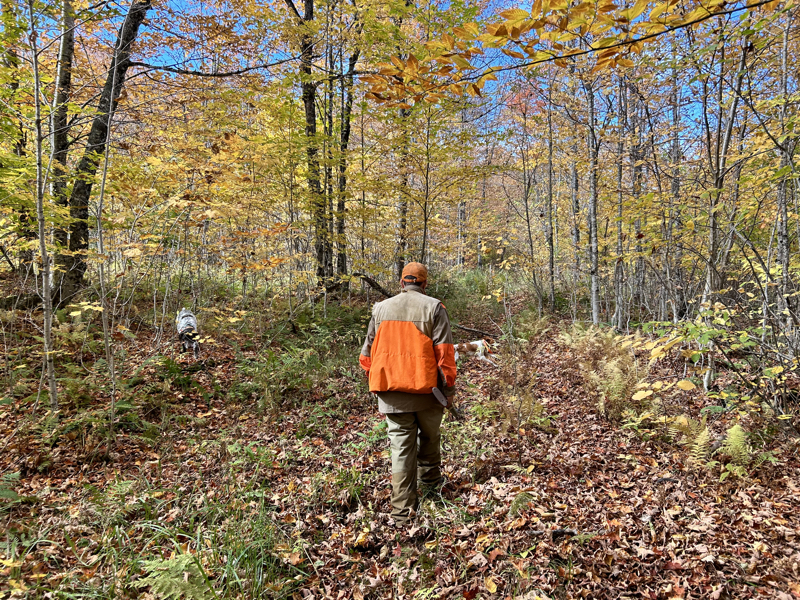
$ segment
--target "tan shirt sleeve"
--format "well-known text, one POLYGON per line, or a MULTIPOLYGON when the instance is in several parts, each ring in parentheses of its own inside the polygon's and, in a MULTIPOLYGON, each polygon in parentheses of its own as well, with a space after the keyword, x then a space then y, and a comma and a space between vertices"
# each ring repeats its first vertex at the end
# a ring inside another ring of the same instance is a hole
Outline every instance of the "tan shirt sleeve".
POLYGON ((457 373, 454 352, 453 340, 449 317, 443 304, 439 304, 434 314, 434 320, 432 338, 439 371, 439 378, 442 392, 447 396, 455 395, 455 381, 457 373))
POLYGON ((367 334, 359 358, 359 363, 366 372, 369 372, 371 365, 371 350, 376 334, 375 316, 374 312, 369 323, 367 334))

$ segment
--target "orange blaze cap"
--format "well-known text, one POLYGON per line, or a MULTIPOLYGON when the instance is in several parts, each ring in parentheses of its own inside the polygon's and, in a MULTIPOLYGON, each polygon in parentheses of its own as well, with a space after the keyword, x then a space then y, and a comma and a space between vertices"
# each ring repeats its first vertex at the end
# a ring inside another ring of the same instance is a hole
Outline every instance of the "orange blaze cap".
POLYGON ((406 264, 402 272, 402 280, 408 283, 423 283, 427 281, 428 274, 428 270, 423 264, 416 262, 406 264))

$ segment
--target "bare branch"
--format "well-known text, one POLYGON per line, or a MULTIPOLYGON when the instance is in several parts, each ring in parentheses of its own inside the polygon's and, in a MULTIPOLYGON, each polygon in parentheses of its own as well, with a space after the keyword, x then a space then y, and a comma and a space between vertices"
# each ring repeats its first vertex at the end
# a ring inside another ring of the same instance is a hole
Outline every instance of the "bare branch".
POLYGON ((271 63, 264 63, 236 70, 216 73, 212 73, 190 69, 181 68, 176 65, 157 65, 141 62, 131 61, 130 67, 142 67, 150 71, 163 71, 185 75, 216 78, 222 78, 240 75, 257 70, 267 69, 287 63, 298 59, 299 57, 292 56, 292 57, 271 63))

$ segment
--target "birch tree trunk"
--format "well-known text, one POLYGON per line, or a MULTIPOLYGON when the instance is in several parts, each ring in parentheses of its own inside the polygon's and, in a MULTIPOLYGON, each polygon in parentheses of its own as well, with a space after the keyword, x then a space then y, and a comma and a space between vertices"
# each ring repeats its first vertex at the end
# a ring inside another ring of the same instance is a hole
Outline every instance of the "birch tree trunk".
POLYGON ((553 195, 553 133, 552 110, 552 81, 548 87, 549 91, 547 116, 548 132, 548 151, 547 202, 547 230, 549 291, 549 302, 551 310, 555 311, 556 304, 555 299, 555 257, 554 234, 554 223, 553 212, 554 208, 553 195))
POLYGON ((618 331, 623 331, 626 325, 624 290, 624 257, 623 234, 623 161, 625 146, 626 124, 627 119, 626 92, 627 88, 624 77, 620 76, 619 83, 617 117, 618 121, 617 172, 617 234, 614 276, 615 306, 615 312, 612 321, 618 331))
POLYGON ((42 97, 42 90, 39 69, 39 57, 34 6, 34 0, 28 0, 29 16, 29 38, 31 54, 31 62, 34 80, 36 177, 35 188, 35 200, 37 216, 39 247, 41 262, 41 293, 43 308, 43 340, 44 360, 49 391, 50 407, 52 411, 57 411, 59 407, 53 354, 52 331, 53 307, 51 289, 51 259, 46 244, 47 233, 44 210, 45 173, 44 168, 42 97))
POLYGON ((598 158, 599 148, 596 133, 596 118, 594 88, 592 82, 584 82, 584 88, 587 94, 588 106, 587 142, 589 158, 589 204, 587 214, 589 241, 588 245, 590 266, 590 296, 592 319, 593 325, 600 325, 600 284, 597 217, 598 203, 598 158))
POLYGON ((791 290, 789 225, 789 216, 788 211, 789 197, 788 190, 794 140, 786 136, 786 128, 787 110, 789 102, 788 75, 789 34, 792 20, 791 10, 787 15, 782 39, 780 84, 781 88, 780 128, 782 143, 780 150, 781 157, 780 166, 780 177, 777 188, 777 207, 778 211, 777 232, 777 258, 781 268, 780 285, 780 290, 778 294, 778 305, 779 319, 783 322, 787 336, 793 327, 793 322, 788 301, 791 290))

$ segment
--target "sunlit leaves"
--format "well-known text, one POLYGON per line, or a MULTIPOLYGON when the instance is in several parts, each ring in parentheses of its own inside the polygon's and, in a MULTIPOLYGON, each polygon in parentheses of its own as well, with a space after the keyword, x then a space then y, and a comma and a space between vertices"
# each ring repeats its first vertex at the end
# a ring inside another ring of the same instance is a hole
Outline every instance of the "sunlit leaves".
MULTIPOLYGON (((637 0, 633 6, 623 8, 611 0, 588 0, 572 6, 567 1, 537 0, 529 12, 521 8, 512 8, 498 12, 498 19, 482 27, 473 22, 456 28, 425 46, 431 55, 419 61, 433 61, 452 65, 455 69, 446 72, 418 69, 417 57, 411 56, 406 60, 392 57, 393 71, 380 70, 382 83, 374 86, 370 97, 380 102, 403 102, 436 101, 440 91, 474 95, 476 90, 467 81, 473 79, 476 66, 473 59, 487 49, 499 49, 504 56, 520 62, 502 65, 504 69, 528 68, 543 62, 551 62, 563 68, 571 64, 570 57, 585 55, 591 57, 593 72, 617 68, 628 69, 636 65, 633 56, 641 52, 644 43, 667 31, 701 22, 723 11, 727 13, 747 10, 749 5, 740 2, 734 6, 722 0, 695 0, 688 4, 680 4, 675 0, 660 2, 637 0)), ((775 10, 772 6, 766 5, 764 10, 775 10)))

